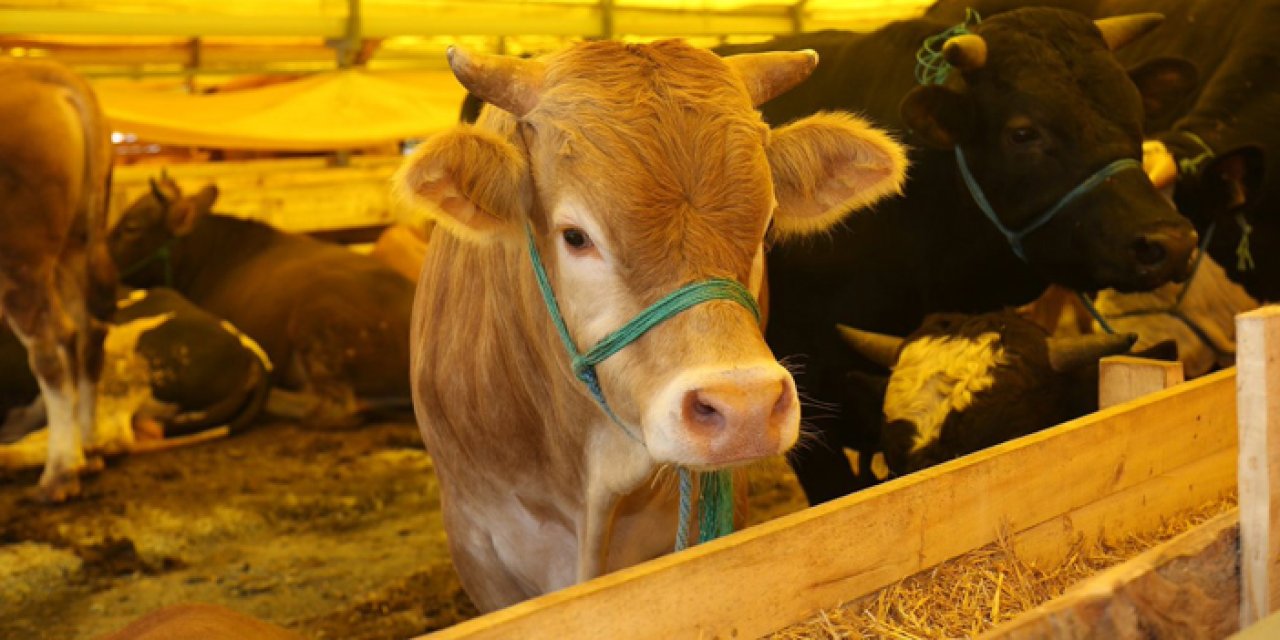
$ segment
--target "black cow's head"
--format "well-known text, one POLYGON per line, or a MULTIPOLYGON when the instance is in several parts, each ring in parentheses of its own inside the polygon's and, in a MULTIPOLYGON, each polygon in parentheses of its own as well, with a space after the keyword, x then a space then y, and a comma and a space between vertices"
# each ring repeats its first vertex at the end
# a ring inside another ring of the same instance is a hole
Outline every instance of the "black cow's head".
MULTIPOLYGON (((1194 88, 1194 68, 1184 61, 1167 60, 1144 64, 1132 77, 1117 63, 1112 51, 1157 25, 1161 18, 1153 13, 1092 21, 1079 14, 1054 9, 1028 8, 996 15, 947 40, 941 51, 954 70, 943 85, 917 87, 901 102, 901 116, 920 141, 933 147, 962 149, 969 168, 1004 226, 1016 231, 1028 226, 1099 170, 1122 158, 1141 158, 1145 101, 1164 104, 1178 99, 1171 94, 1194 88)), ((1057 216, 1024 238, 1025 259, 1049 280, 1077 289, 1147 289, 1185 276, 1196 238, 1191 226, 1159 194, 1141 170, 1123 170, 1067 203, 1057 216)))
POLYGON ((184 196, 175 182, 166 176, 150 180, 150 190, 127 208, 109 233, 109 246, 112 257, 124 280, 137 287, 159 286, 164 283, 164 253, 174 240, 191 232, 200 217, 210 212, 218 196, 217 186, 206 186, 193 196, 184 196))
POLYGON ((1265 176, 1265 153, 1260 145, 1248 144, 1216 155, 1180 132, 1171 132, 1162 138, 1179 167, 1174 197, 1178 210, 1188 217, 1202 233, 1212 224, 1249 209, 1262 190, 1265 176))
MULTIPOLYGON (((1080 406, 1078 376, 1083 367, 1094 366, 1101 357, 1125 352, 1137 337, 1133 335, 1094 335, 1071 338, 1053 338, 1035 324, 1009 311, 977 315, 935 314, 928 316, 921 328, 905 339, 840 327, 843 339, 860 354, 892 369, 885 395, 881 442, 889 468, 894 474, 908 473, 1033 432, 1086 412, 1090 406, 1080 406)), ((1083 393, 1095 394, 1096 381, 1083 393)))

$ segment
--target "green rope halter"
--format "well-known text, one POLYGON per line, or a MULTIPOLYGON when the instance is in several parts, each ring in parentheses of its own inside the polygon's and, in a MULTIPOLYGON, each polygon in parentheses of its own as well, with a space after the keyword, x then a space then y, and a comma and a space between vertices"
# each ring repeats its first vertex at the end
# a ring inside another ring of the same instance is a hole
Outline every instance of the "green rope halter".
POLYGON ((164 243, 151 254, 135 263, 121 272, 119 276, 121 279, 129 277, 137 273, 154 262, 162 262, 165 286, 173 289, 172 248, 178 239, 175 235, 164 243))
MULTIPOLYGON (((566 325, 538 250, 531 225, 526 224, 528 252, 545 305, 569 356, 574 375, 585 385, 593 398, 608 417, 633 441, 642 442, 638 434, 627 427, 609 406, 599 382, 596 366, 659 324, 696 305, 715 300, 727 300, 736 302, 749 310, 759 322, 760 312, 753 296, 740 282, 724 278, 715 278, 688 284, 665 296, 645 309, 621 327, 607 335, 585 353, 580 353, 566 325)), ((728 470, 699 474, 702 494, 699 506, 699 542, 704 542, 732 532, 732 477, 728 470)), ((689 513, 692 500, 692 472, 682 466, 679 470, 680 482, 680 521, 677 532, 677 552, 687 547, 689 513)))

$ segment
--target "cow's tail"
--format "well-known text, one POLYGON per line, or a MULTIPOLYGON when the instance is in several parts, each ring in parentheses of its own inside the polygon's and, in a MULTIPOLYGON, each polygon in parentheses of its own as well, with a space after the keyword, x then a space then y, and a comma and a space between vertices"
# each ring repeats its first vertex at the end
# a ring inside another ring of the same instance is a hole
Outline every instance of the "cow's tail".
POLYGON ((226 425, 232 434, 242 431, 261 415, 265 406, 271 385, 269 373, 265 365, 261 360, 254 358, 250 367, 246 381, 238 393, 229 394, 228 397, 201 411, 182 413, 166 422, 165 437, 185 436, 226 425))

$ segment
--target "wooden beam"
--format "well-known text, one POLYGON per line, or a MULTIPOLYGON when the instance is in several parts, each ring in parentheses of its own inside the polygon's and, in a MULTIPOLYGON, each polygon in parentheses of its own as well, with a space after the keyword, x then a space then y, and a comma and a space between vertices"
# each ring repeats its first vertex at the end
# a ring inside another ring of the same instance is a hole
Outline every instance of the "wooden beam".
POLYGON ((1240 596, 1237 557, 1239 534, 1239 512, 1232 510, 1139 555, 1077 584, 1060 597, 1029 611, 981 636, 981 640, 1019 640, 1050 637, 1062 640, 1092 638, 1143 640, 1147 638, 1224 638, 1238 629, 1240 596))
POLYGON ((1243 600, 1241 608, 1241 627, 1246 627, 1280 608, 1280 517, 1280 368, 1280 306, 1269 306, 1237 316, 1238 407, 1240 448, 1239 483, 1241 530, 1241 573, 1243 600))
POLYGON ((1099 364, 1099 408, 1104 409, 1129 401, 1150 393, 1166 389, 1184 381, 1183 366, 1181 362, 1168 362, 1130 356, 1110 356, 1102 359, 1099 364))
MULTIPOLYGON (((936 564, 995 541, 1002 531, 1021 532, 1039 528, 1046 537, 1063 517, 1160 478, 1169 479, 1163 493, 1176 493, 1176 486, 1192 476, 1176 472, 1213 455, 1232 457, 1236 439, 1232 403, 1235 386, 1233 370, 1212 375, 819 506, 502 610, 437 633, 433 638, 753 638, 811 617, 820 610, 856 599, 936 564)), ((1058 545, 1067 546, 1076 532, 1058 525, 1058 545)), ((1217 474, 1223 492, 1233 486, 1231 474, 1217 474)), ((1120 513, 1093 513, 1090 518, 1122 520, 1120 513)), ((1167 515, 1199 505, 1195 503, 1170 505, 1167 515)), ((1113 508, 1133 511, 1133 501, 1121 500, 1113 508)))
POLYGON ((288 15, 278 14, 240 15, 205 13, 135 13, 76 10, 39 10, 5 9, 0 24, 0 34, 161 36, 197 37, 202 36, 295 36, 341 37, 344 31, 344 18, 316 14, 308 15, 288 15))

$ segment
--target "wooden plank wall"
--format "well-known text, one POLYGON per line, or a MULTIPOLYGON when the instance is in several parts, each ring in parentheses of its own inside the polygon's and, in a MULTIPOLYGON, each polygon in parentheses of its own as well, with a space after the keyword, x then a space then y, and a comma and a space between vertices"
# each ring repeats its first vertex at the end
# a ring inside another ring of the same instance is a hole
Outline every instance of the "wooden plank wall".
MULTIPOLYGON (((185 164, 164 168, 185 193, 192 193, 208 184, 217 184, 220 195, 215 208, 217 212, 263 221, 285 230, 297 232, 330 231, 386 225, 402 218, 405 212, 390 195, 390 179, 402 159, 397 156, 355 157, 349 167, 330 167, 324 158, 185 164)), ((134 165, 117 168, 114 176, 111 201, 112 221, 130 204, 149 190, 148 179, 159 175, 162 166, 134 165)))
POLYGON ((1046 555, 1064 549, 1076 535, 1120 535, 1154 526, 1162 517, 1200 504, 1235 488, 1236 449, 1235 372, 1229 369, 970 456, 674 554, 484 616, 436 633, 432 638, 752 638, 805 619, 821 610, 863 596, 933 565, 995 541, 1002 529, 1015 533, 1015 544, 1046 555))

